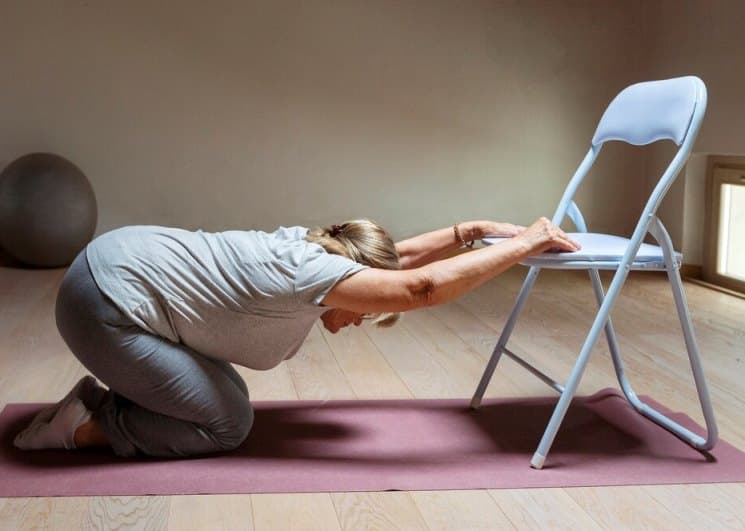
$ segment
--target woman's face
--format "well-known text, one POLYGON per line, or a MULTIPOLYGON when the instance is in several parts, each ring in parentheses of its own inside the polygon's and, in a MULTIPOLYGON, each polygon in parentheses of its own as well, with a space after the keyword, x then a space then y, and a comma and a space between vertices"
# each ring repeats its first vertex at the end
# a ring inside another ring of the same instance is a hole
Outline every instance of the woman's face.
POLYGON ((321 315, 321 319, 326 329, 332 333, 337 333, 340 329, 348 326, 352 324, 359 326, 363 320, 364 314, 349 311, 340 309, 330 309, 321 315))

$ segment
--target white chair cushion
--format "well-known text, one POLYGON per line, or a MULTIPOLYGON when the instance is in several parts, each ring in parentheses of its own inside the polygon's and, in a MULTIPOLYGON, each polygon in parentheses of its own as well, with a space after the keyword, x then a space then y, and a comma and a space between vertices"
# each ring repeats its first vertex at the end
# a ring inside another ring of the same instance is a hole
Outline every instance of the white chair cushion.
POLYGON ((639 83, 628 87, 618 94, 607 108, 600 121, 592 141, 593 147, 610 140, 619 140, 636 145, 645 145, 658 140, 669 139, 680 145, 689 128, 692 116, 697 104, 705 95, 705 87, 700 79, 692 75, 673 79, 639 83))
MULTIPOLYGON (((619 262, 622 258, 630 241, 626 238, 613 235, 593 233, 568 233, 569 237, 581 245, 581 250, 576 252, 566 252, 560 253, 546 252, 528 259, 531 265, 537 265, 536 262, 542 262, 546 264, 566 262, 619 262)), ((664 261, 662 249, 656 245, 642 243, 634 261, 635 263, 660 262, 664 261)), ((481 241, 487 245, 495 244, 509 238, 493 237, 486 237, 481 241)), ((676 262, 680 263, 682 256, 676 252, 676 262)))

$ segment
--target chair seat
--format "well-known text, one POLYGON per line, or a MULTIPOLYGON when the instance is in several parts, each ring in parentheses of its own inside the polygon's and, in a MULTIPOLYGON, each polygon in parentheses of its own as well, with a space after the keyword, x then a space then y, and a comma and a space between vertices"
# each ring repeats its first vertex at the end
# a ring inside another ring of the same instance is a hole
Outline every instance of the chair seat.
MULTIPOLYGON (((629 244, 629 239, 615 235, 592 233, 569 233, 569 237, 581 245, 581 250, 576 252, 566 252, 560 253, 546 252, 519 262, 523 265, 554 269, 617 269, 629 244)), ((660 246, 642 243, 638 252, 631 266, 632 269, 665 269, 664 256, 660 246)), ((481 241, 486 245, 492 245, 508 239, 500 237, 487 237, 481 241)), ((675 251, 675 260, 676 268, 682 261, 682 254, 675 251)))

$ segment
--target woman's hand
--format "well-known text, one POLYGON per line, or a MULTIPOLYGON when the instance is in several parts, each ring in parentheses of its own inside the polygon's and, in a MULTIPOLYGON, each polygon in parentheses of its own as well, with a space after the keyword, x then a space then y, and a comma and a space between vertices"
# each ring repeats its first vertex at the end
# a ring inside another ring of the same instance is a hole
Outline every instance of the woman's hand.
POLYGON ((530 255, 537 254, 547 251, 558 252, 574 252, 580 250, 581 246, 576 242, 570 239, 567 234, 545 217, 541 217, 529 227, 515 237, 527 246, 526 247, 530 255))

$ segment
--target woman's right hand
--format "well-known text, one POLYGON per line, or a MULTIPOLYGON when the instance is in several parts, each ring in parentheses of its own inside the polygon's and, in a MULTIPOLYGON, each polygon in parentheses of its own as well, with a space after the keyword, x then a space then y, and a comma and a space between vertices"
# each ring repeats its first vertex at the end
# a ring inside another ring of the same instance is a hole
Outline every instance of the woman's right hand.
POLYGON ((576 242, 570 239, 567 234, 545 217, 541 217, 526 229, 514 237, 527 245, 530 255, 537 254, 547 251, 562 252, 574 252, 580 250, 581 246, 576 242))

